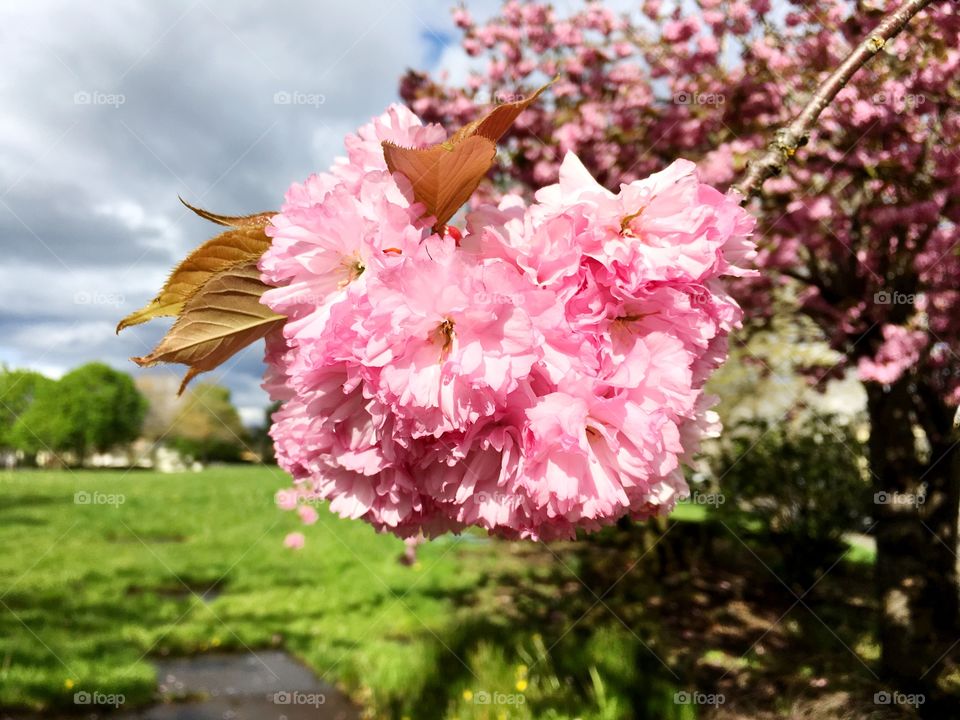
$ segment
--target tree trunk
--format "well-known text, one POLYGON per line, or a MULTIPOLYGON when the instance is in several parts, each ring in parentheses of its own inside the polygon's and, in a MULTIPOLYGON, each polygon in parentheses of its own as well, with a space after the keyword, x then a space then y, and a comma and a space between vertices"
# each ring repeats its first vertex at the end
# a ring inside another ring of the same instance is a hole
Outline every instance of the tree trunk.
POLYGON ((943 668, 943 657, 959 637, 960 620, 960 580, 958 574, 958 509, 960 505, 960 450, 955 445, 952 410, 933 392, 925 392, 909 374, 888 387, 871 382, 867 387, 871 431, 868 458, 873 474, 877 548, 876 578, 879 603, 879 635, 882 648, 881 670, 885 680, 904 693, 923 693, 928 700, 928 712, 935 705, 936 679, 943 668), (922 426, 929 445, 929 456, 919 451, 914 429, 922 426))

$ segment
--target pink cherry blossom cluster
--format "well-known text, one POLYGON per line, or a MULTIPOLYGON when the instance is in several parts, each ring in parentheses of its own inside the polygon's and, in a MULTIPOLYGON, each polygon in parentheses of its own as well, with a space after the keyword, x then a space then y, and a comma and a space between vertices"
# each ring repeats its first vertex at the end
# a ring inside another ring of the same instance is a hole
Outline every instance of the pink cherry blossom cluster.
POLYGON ((405 107, 395 106, 346 140, 347 154, 332 169, 293 186, 268 231, 273 241, 260 266, 264 281, 273 286, 263 301, 288 319, 282 331, 268 338, 266 388, 281 405, 271 430, 280 464, 294 477, 294 487, 277 498, 289 510, 324 498, 333 511, 407 538, 478 526, 505 537, 540 539, 575 536, 577 529, 594 530, 625 516, 641 518, 668 512, 687 490, 681 467, 716 424, 703 383, 726 356, 726 336, 741 320, 741 310, 721 285, 722 276, 742 276, 753 255, 752 219, 736 201, 699 181, 694 164, 680 159, 649 177, 624 184, 616 194, 601 187, 572 153, 561 163, 559 183, 540 189, 532 204, 512 195, 469 212, 464 229, 435 234, 407 179, 386 170, 381 140, 418 148, 446 139, 440 126, 425 126, 405 107))

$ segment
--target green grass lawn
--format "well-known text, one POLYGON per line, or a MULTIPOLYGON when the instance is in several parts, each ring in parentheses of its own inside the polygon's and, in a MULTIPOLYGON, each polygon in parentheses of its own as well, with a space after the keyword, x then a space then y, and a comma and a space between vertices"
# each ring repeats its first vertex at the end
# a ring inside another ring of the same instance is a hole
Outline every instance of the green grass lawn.
POLYGON ((615 720, 621 718, 687 720, 697 716, 695 706, 673 702, 676 691, 723 689, 728 697, 724 715, 706 713, 717 720, 757 715, 752 705, 740 716, 734 701, 766 697, 763 707, 789 708, 821 693, 809 680, 823 673, 850 691, 871 699, 871 677, 850 655, 851 646, 872 662, 876 647, 870 628, 868 564, 839 564, 806 600, 831 629, 801 607, 756 554, 723 528, 707 522, 703 506, 681 504, 670 523, 655 523, 602 533, 589 542, 541 544, 492 541, 478 535, 448 536, 422 546, 413 568, 398 563, 404 544, 357 521, 343 521, 321 507, 318 524, 304 529, 295 514, 278 511, 272 498, 288 479, 276 468, 231 467, 171 476, 139 471, 23 471, 0 473, 0 708, 71 711, 75 691, 125 695, 127 707, 157 700, 153 658, 280 647, 303 661, 322 678, 342 688, 375 717, 460 720, 548 719, 615 720), (292 530, 303 530, 308 544, 300 552, 283 548, 283 537, 292 530), (477 703, 482 693, 507 699, 499 705, 477 703), (761 653, 760 641, 780 650, 761 653))
MULTIPOLYGON (((277 469, 236 467, 173 475, 144 472, 22 471, 0 474, 0 707, 66 708, 77 690, 125 694, 128 705, 151 702, 157 685, 150 657, 282 646, 379 715, 398 717, 499 718, 506 709, 510 717, 622 717, 626 710, 616 688, 634 683, 636 640, 618 625, 584 644, 580 632, 565 634, 553 649, 535 630, 506 619, 495 577, 508 573, 535 586, 545 568, 523 557, 530 545, 490 542, 478 537, 445 538, 422 547, 413 568, 397 563, 403 544, 358 522, 341 520, 322 508, 318 524, 304 529, 293 514, 275 509, 273 494, 288 481, 277 469), (474 692, 517 694, 523 689, 524 705, 493 709, 473 701, 474 692), (308 544, 299 552, 281 546, 285 533, 303 528, 308 544), (218 594, 208 600, 200 596, 212 586, 218 594)), ((568 592, 543 580, 544 608, 568 592)), ((691 717, 690 707, 669 707, 670 717, 691 717)))

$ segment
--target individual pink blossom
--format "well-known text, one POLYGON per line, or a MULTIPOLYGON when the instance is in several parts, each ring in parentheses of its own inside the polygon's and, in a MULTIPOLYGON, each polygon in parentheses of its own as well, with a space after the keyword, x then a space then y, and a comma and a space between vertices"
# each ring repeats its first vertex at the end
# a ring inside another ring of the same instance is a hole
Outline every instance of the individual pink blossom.
POLYGON ((303 548, 305 544, 305 537, 303 533, 299 532, 293 532, 288 534, 287 534, 284 540, 284 546, 292 550, 299 550, 303 548))
POLYGON ((298 502, 298 493, 292 489, 282 489, 276 493, 275 499, 277 505, 280 509, 289 511, 296 509, 298 502))
POLYGON ((316 523, 318 519, 318 513, 314 507, 307 505, 302 505, 296 509, 302 522, 307 525, 311 525, 316 523))
POLYGON ((351 323, 364 326, 357 341, 363 343, 357 358, 366 368, 376 368, 378 377, 368 385, 375 398, 391 411, 413 437, 465 430, 503 405, 541 357, 542 336, 531 316, 550 306, 551 296, 530 283, 517 268, 496 257, 485 259, 459 251, 451 239, 431 238, 394 268, 381 272, 367 287, 368 306, 351 323))

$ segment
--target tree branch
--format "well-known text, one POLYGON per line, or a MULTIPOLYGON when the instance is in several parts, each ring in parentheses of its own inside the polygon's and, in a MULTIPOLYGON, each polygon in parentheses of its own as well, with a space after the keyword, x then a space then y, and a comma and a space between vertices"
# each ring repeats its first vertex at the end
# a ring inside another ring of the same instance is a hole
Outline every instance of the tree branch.
POLYGON ((799 148, 806 144, 810 133, 820 115, 858 70, 863 66, 909 23, 914 16, 934 0, 908 0, 900 8, 886 17, 869 36, 854 49, 846 59, 815 92, 801 112, 786 126, 778 130, 775 137, 762 156, 750 162, 745 177, 733 188, 743 195, 743 203, 758 193, 766 180, 779 174, 799 148))

